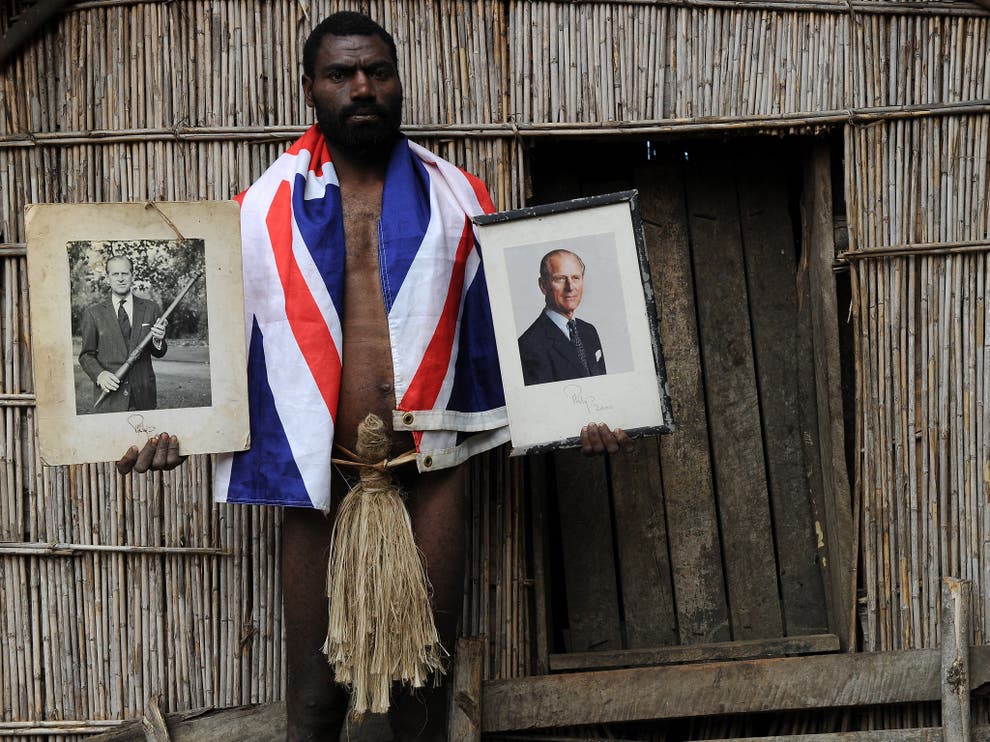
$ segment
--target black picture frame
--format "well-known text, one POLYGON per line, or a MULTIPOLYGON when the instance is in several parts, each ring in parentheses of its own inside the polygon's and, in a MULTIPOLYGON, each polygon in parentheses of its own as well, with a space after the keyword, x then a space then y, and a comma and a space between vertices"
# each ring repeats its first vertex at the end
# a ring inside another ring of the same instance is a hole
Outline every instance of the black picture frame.
POLYGON ((512 456, 580 446, 579 429, 587 422, 604 422, 611 427, 622 427, 632 438, 672 432, 674 428, 656 298, 653 288, 637 190, 628 190, 474 217, 483 257, 512 438, 512 456), (564 287, 568 271, 580 288, 552 288, 553 281, 564 287), (555 278, 540 273, 545 260, 555 268, 555 278), (569 329, 563 313, 568 313, 577 325, 569 329), (581 351, 574 351, 573 333, 580 338, 581 351), (528 324, 536 309, 536 320, 528 324))

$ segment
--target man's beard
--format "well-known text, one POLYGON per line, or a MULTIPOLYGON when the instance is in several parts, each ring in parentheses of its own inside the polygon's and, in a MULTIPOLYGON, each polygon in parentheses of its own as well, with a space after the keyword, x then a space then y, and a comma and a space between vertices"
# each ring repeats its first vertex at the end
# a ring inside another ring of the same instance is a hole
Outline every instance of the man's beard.
POLYGON ((318 125, 328 143, 348 152, 349 155, 364 161, 376 161, 386 159, 391 151, 391 147, 398 135, 401 122, 402 96, 385 105, 371 102, 351 104, 336 110, 327 107, 315 106, 318 125), (359 114, 375 114, 379 119, 357 122, 350 120, 350 116, 359 114))

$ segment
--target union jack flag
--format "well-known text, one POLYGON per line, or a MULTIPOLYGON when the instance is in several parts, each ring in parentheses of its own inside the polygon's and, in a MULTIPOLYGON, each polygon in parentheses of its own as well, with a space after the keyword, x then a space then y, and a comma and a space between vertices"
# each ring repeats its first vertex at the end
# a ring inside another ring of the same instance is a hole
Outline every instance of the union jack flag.
MULTIPOLYGON (((216 501, 328 508, 330 500, 330 460, 341 375, 341 320, 345 255, 339 183, 323 136, 314 125, 240 196, 248 367, 251 445, 248 451, 220 456, 215 483, 216 501)), ((379 230, 379 267, 391 342, 396 401, 395 428, 413 431, 420 470, 444 468, 508 439, 504 400, 481 258, 470 216, 495 210, 482 182, 405 138, 395 144, 386 173, 379 230)))

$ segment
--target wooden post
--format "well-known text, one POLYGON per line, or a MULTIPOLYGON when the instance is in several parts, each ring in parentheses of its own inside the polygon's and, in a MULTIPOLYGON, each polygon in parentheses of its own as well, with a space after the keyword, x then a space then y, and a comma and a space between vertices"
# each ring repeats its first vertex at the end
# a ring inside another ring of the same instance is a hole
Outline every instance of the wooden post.
POLYGON ((800 272, 807 276, 814 355, 818 444, 821 467, 821 502, 815 496, 816 525, 823 532, 822 563, 826 581, 826 598, 830 630, 839 636, 844 649, 855 651, 855 604, 851 577, 856 569, 855 548, 856 525, 852 519, 848 474, 845 461, 841 379, 839 363, 838 312, 832 264, 834 259, 830 154, 826 144, 815 144, 805 161, 804 192, 801 205, 804 239, 800 272))
POLYGON ((969 647, 971 582, 946 576, 943 580, 942 595, 941 657, 941 697, 943 742, 970 742, 969 647))
POLYGON ((171 742, 171 738, 157 697, 152 697, 149 701, 146 713, 142 725, 148 739, 154 742, 171 742))
POLYGON ((449 721, 449 742, 481 742, 481 713, 482 661, 485 644, 484 637, 464 637, 458 639, 454 658, 453 679, 453 690, 449 721))

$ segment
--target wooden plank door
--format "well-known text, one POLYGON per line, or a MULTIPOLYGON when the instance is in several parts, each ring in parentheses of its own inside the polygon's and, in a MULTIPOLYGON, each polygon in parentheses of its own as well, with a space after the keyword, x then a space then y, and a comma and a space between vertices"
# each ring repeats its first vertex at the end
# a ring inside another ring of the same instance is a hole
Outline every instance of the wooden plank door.
POLYGON ((550 551, 560 563, 550 569, 558 651, 579 652, 796 636, 827 632, 826 608, 811 503, 809 474, 821 470, 803 442, 815 423, 805 412, 815 407, 807 308, 797 304, 798 245, 792 214, 800 162, 783 142, 738 141, 726 144, 695 143, 661 148, 642 142, 601 145, 550 144, 533 153, 532 166, 535 203, 636 187, 640 195, 676 427, 674 434, 639 442, 634 453, 608 461, 584 460, 573 452, 556 453, 546 465, 553 495, 548 518, 555 518, 560 537, 550 551))

